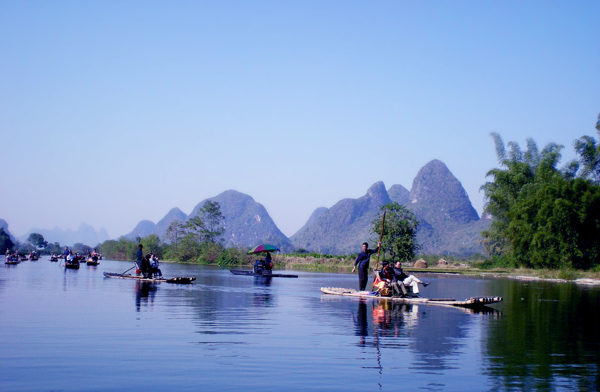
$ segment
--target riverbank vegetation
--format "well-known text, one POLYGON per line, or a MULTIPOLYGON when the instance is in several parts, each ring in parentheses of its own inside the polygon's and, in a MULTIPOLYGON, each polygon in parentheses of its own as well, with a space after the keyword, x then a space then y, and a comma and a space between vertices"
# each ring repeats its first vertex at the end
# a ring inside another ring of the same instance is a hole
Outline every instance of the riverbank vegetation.
MULTIPOLYGON (((548 144, 540 153, 535 142, 528 138, 526 151, 522 151, 518 143, 510 142, 507 150, 500 136, 492 133, 495 142, 496 152, 501 168, 489 170, 488 175, 492 180, 482 186, 486 200, 485 212, 493 217, 490 229, 482 233, 484 249, 491 258, 486 264, 499 267, 562 270, 592 270, 600 266, 600 144, 591 137, 585 135, 573 143, 579 158, 558 169, 562 147, 553 143, 548 144)), ((597 128, 600 136, 600 120, 597 128)))

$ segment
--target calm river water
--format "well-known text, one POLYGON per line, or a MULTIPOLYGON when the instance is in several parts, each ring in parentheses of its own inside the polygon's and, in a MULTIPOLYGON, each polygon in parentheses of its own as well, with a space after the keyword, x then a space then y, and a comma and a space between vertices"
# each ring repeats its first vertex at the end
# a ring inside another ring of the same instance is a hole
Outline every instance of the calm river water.
POLYGON ((0 391, 282 391, 374 391, 423 390, 437 391, 568 390, 600 390, 600 289, 542 282, 527 283, 505 279, 470 278, 445 275, 426 275, 432 284, 421 291, 424 296, 462 299, 477 295, 502 295, 505 301, 484 312, 471 312, 463 309, 428 306, 412 306, 321 295, 320 286, 357 288, 357 275, 298 272, 299 279, 273 278, 269 281, 243 276, 234 276, 224 269, 185 265, 161 264, 164 276, 197 276, 193 285, 153 284, 103 278, 103 271, 124 272, 132 263, 105 260, 97 267, 82 266, 81 270, 66 270, 46 259, 0 268, 0 391))

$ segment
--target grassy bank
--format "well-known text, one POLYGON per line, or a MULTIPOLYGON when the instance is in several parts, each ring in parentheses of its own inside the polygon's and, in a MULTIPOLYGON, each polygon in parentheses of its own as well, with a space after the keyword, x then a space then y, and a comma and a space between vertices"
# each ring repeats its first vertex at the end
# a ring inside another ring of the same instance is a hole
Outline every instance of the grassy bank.
MULTIPOLYGON (((460 261, 452 259, 444 260, 447 264, 438 264, 441 258, 436 261, 430 257, 420 259, 429 259, 426 268, 415 266, 415 262, 403 264, 404 271, 418 273, 449 273, 475 276, 484 274, 502 276, 525 276, 545 279, 572 280, 584 278, 591 279, 600 279, 600 268, 588 271, 569 269, 554 270, 544 269, 514 268, 492 265, 485 260, 464 260, 460 261)), ((275 268, 302 270, 320 272, 351 272, 356 256, 332 256, 328 257, 287 255, 276 255, 274 258, 275 268)), ((374 267, 376 261, 372 260, 370 264, 374 267)))

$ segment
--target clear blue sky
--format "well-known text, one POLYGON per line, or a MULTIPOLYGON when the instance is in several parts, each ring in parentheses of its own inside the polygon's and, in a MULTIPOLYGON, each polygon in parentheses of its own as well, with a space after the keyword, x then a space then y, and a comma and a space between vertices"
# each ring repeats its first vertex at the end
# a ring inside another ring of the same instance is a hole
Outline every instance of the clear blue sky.
POLYGON ((226 1, 5 1, 0 1, 0 144, 2 153, 0 218, 7 220, 11 233, 21 236, 31 227, 76 229, 81 222, 106 229, 112 238, 127 233, 143 218, 156 222, 175 206, 189 214, 197 203, 231 188, 248 194, 264 206, 279 227, 288 237, 300 228, 317 206, 330 207, 341 199, 361 197, 376 180, 409 188, 419 169, 433 158, 442 160, 462 183, 476 209, 481 213, 484 199, 478 188, 485 182, 485 173, 497 164, 490 132, 499 132, 507 143, 533 137, 540 147, 551 141, 565 145, 563 163, 574 158, 572 142, 582 135, 595 135, 594 125, 600 110, 600 1, 226 1))

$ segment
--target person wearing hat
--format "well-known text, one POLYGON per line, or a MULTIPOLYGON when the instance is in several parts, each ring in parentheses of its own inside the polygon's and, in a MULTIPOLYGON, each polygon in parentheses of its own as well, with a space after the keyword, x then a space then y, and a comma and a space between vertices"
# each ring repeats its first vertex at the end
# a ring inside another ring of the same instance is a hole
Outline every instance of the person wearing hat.
POLYGON ((351 273, 354 273, 358 265, 359 285, 359 291, 364 291, 367 285, 369 273, 369 266, 370 258, 373 253, 377 253, 381 244, 381 242, 378 243, 378 247, 375 249, 368 249, 368 243, 364 242, 362 245, 362 251, 358 255, 353 268, 351 273))

